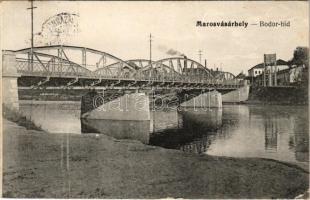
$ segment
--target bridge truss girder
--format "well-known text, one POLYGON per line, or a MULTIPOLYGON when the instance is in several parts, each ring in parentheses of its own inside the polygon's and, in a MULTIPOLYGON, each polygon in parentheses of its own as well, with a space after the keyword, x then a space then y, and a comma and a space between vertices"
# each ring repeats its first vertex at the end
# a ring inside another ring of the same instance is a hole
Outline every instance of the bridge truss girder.
POLYGON ((214 75, 210 70, 199 63, 193 60, 183 57, 174 57, 151 62, 145 59, 137 59, 124 61, 108 53, 83 47, 59 45, 53 46, 35 47, 31 50, 30 48, 13 51, 18 55, 22 55, 26 58, 17 57, 17 68, 19 73, 23 76, 51 77, 40 82, 41 86, 47 85, 54 80, 58 78, 65 78, 69 81, 62 85, 73 87, 78 86, 85 87, 109 87, 108 80, 111 80, 113 86, 118 85, 124 87, 141 87, 142 85, 148 87, 195 87, 199 88, 208 87, 215 85, 220 88, 223 85, 237 85, 236 79, 231 73, 225 72, 218 73, 214 75), (73 62, 72 55, 69 54, 71 50, 78 51, 81 62, 73 62), (90 70, 90 53, 96 56, 95 63, 92 67, 96 70, 90 70), (30 61, 33 57, 33 62, 30 61), (116 85, 115 81, 119 82, 116 85))
MULTIPOLYGON (((94 68, 96 69, 101 68, 105 68, 108 64, 108 63, 112 64, 119 63, 119 67, 115 69, 106 69, 100 74, 109 76, 114 75, 122 75, 125 68, 132 72, 136 70, 124 61, 110 54, 105 52, 92 49, 83 47, 72 46, 62 45, 56 45, 52 46, 48 46, 34 47, 31 51, 31 48, 21 49, 22 50, 13 51, 18 55, 26 54, 30 55, 41 54, 49 55, 52 57, 57 58, 63 61, 64 60, 69 61, 79 67, 83 67, 89 71, 94 71, 89 68, 94 68), (80 56, 74 56, 77 57, 81 57, 81 61, 71 61, 75 59, 73 59, 68 57, 68 51, 81 52, 80 56)), ((32 69, 28 69, 29 73, 33 72, 32 69)), ((92 72, 91 77, 97 74, 92 72)), ((87 72, 85 76, 89 75, 87 72)), ((29 57, 28 60, 32 60, 29 57)), ((44 72, 43 68, 41 71, 44 72)))

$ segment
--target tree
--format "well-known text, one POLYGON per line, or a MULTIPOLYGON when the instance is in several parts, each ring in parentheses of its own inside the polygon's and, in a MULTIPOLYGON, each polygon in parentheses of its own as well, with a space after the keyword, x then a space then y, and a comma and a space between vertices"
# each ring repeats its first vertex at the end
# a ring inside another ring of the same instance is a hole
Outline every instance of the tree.
POLYGON ((297 47, 294 51, 293 58, 289 61, 289 65, 298 65, 296 66, 304 65, 307 69, 309 66, 309 48, 307 47, 297 47))

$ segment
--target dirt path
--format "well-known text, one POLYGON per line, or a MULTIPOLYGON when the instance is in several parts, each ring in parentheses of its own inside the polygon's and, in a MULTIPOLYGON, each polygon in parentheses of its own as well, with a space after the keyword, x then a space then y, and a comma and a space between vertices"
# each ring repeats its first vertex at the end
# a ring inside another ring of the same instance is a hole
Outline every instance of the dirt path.
POLYGON ((167 197, 182 198, 292 198, 304 192, 308 187, 308 173, 296 167, 264 159, 242 159, 193 155, 175 150, 169 150, 158 147, 148 146, 136 141, 124 140, 118 140, 102 135, 98 137, 93 135, 55 134, 27 130, 5 120, 4 122, 3 149, 3 197, 32 198, 141 198, 163 198, 167 197))

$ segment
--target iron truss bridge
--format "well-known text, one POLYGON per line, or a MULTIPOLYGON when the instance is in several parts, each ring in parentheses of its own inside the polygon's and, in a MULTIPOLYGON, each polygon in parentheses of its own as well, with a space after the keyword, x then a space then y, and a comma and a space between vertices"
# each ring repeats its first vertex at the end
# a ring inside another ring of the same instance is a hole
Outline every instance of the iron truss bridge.
POLYGON ((62 87, 75 88, 101 88, 99 87, 108 88, 171 88, 220 89, 237 89, 243 85, 238 81, 233 74, 226 72, 212 71, 194 60, 184 57, 175 57, 167 58, 156 61, 152 61, 144 59, 123 60, 111 54, 97 50, 83 47, 59 45, 53 46, 43 46, 12 51, 16 54, 16 65, 17 71, 21 76, 18 80, 19 87, 32 88, 57 88, 62 87))

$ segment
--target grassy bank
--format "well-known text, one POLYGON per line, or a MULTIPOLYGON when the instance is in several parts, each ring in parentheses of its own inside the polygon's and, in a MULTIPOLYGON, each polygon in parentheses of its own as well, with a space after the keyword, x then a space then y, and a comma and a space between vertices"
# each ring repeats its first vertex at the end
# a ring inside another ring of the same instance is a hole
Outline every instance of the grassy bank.
POLYGON ((308 87, 303 87, 299 86, 301 87, 292 88, 270 87, 251 87, 250 91, 249 98, 246 102, 246 103, 251 104, 268 104, 272 105, 276 104, 281 105, 308 105, 308 87))
POLYGON ((98 137, 93 135, 55 134, 42 134, 38 131, 32 131, 21 128, 5 120, 4 124, 3 147, 3 197, 33 198, 163 198, 167 197, 182 198, 292 198, 304 192, 308 187, 308 173, 296 167, 264 159, 243 159, 194 155, 175 150, 171 150, 145 145, 137 141, 123 140, 118 140, 102 135, 98 137))

